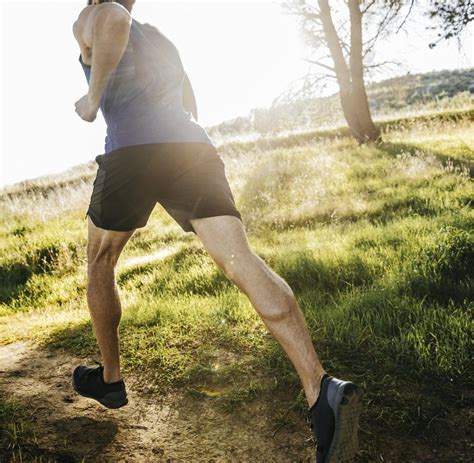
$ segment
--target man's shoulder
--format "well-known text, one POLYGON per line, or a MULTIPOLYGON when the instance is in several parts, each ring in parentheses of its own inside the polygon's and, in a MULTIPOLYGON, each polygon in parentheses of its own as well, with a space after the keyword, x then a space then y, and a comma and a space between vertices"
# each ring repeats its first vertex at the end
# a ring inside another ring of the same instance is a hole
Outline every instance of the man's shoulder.
POLYGON ((131 15, 126 8, 119 4, 114 2, 108 2, 95 5, 89 5, 83 8, 79 14, 77 19, 73 25, 73 33, 80 44, 84 43, 91 48, 92 42, 93 32, 97 24, 100 29, 103 24, 113 28, 117 26, 121 28, 123 24, 128 30, 130 28, 132 21, 131 15))
POLYGON ((78 41, 81 41, 82 37, 84 31, 89 18, 93 10, 93 6, 87 6, 82 9, 73 25, 73 31, 74 35, 78 41))
POLYGON ((83 8, 79 14, 74 26, 79 27, 83 26, 87 23, 94 22, 99 18, 107 17, 111 16, 114 18, 123 19, 127 19, 130 23, 132 20, 131 15, 127 9, 120 4, 113 2, 107 2, 96 5, 89 5, 83 8))
POLYGON ((110 16, 117 19, 125 19, 131 22, 132 20, 130 12, 126 8, 120 4, 115 2, 106 2, 94 6, 93 10, 91 13, 92 16, 96 18, 105 16, 110 17, 110 16))
POLYGON ((85 23, 88 17, 89 17, 93 10, 94 9, 92 5, 91 5, 84 7, 80 12, 74 25, 78 25, 78 26, 85 23))

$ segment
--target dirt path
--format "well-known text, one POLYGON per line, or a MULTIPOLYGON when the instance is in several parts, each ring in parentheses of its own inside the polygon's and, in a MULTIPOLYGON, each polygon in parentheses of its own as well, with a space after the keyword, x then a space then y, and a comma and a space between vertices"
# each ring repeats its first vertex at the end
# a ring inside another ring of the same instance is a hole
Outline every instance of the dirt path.
POLYGON ((19 400, 26 410, 30 411, 39 447, 58 456, 58 462, 80 461, 84 455, 86 462, 253 462, 314 462, 311 436, 303 418, 298 415, 285 417, 295 424, 283 427, 275 433, 279 423, 273 418, 283 415, 282 404, 278 401, 259 399, 239 408, 238 412, 227 414, 220 411, 212 399, 190 397, 178 392, 173 392, 165 396, 158 396, 152 393, 138 393, 138 379, 131 377, 126 378, 130 404, 120 410, 109 410, 92 400, 83 398, 74 392, 70 384, 70 374, 77 364, 90 363, 61 351, 37 350, 22 341, 0 348, 0 387, 7 395, 19 400))

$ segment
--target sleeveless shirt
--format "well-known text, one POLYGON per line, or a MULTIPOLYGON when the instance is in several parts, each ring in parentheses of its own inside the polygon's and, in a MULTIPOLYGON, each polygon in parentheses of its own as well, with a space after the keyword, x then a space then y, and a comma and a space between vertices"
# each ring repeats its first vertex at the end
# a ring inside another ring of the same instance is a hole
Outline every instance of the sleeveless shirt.
MULTIPOLYGON (((100 108, 107 126, 105 141, 105 153, 127 146, 154 143, 187 142, 202 142, 215 146, 205 129, 196 122, 190 112, 186 112, 182 103, 182 90, 185 71, 178 51, 174 44, 155 27, 147 23, 142 24, 132 18, 129 40, 123 56, 109 79, 101 99, 100 108)), ((83 68, 88 84, 90 80, 91 66, 83 63, 81 54, 79 60, 83 68)))

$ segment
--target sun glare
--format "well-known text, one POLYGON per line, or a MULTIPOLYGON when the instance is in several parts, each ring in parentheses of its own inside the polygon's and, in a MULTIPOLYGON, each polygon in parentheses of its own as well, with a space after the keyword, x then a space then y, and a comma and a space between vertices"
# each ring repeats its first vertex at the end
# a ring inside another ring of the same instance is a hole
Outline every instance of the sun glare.
MULTIPOLYGON (((79 48, 72 35, 72 25, 86 2, 68 1, 0 1, 2 17, 1 23, 2 129, 0 185, 7 185, 21 180, 60 172, 68 168, 91 160, 104 149, 105 123, 100 115, 93 124, 86 123, 75 115, 74 102, 87 92, 87 84, 78 60, 79 48), (44 21, 38 21, 37 17, 48 18, 48 27, 44 27, 44 21), (25 34, 36 39, 25 40, 25 34)), ((138 21, 154 25, 176 44, 196 95, 200 125, 208 127, 239 116, 248 116, 253 108, 267 107, 281 94, 312 70, 303 58, 308 56, 299 33, 297 18, 286 14, 279 0, 241 1, 153 1, 138 0, 132 13, 138 21)), ((400 57, 411 72, 424 72, 436 69, 466 66, 459 59, 454 46, 441 45, 431 52, 421 43, 399 37, 394 44, 386 43, 386 49, 400 57), (405 42, 410 44, 410 54, 399 50, 405 42)))

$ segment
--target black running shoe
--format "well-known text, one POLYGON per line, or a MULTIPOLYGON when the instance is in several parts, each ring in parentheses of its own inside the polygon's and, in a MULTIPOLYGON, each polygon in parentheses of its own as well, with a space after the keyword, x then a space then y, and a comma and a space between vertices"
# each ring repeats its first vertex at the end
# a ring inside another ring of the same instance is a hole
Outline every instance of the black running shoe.
POLYGON ((362 391, 358 386, 351 382, 339 380, 325 373, 322 379, 320 393, 316 402, 308 411, 307 421, 314 434, 316 441, 316 463, 335 463, 352 462, 358 447, 358 421, 361 410, 361 403, 362 391))
POLYGON ((72 385, 76 392, 85 397, 91 398, 96 400, 106 407, 114 409, 122 407, 128 403, 127 394, 123 380, 112 383, 105 383, 103 377, 103 367, 99 362, 99 367, 94 368, 90 368, 83 365, 76 367, 72 376, 72 385))

